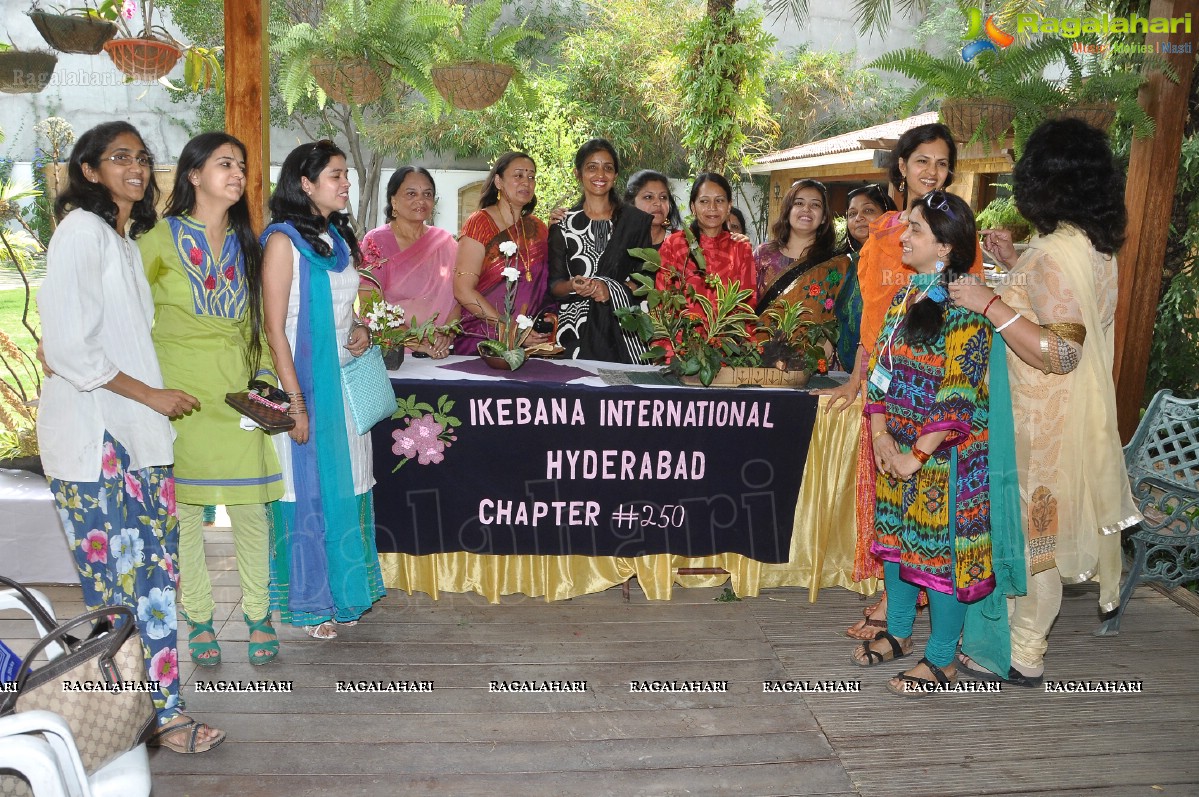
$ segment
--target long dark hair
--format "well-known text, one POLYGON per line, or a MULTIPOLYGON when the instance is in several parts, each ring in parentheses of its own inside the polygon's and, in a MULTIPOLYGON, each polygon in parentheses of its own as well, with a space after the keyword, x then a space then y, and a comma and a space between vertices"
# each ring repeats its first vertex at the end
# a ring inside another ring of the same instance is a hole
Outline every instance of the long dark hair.
POLYGON ((666 189, 669 200, 669 210, 667 216, 667 222, 671 228, 678 229, 682 227, 682 219, 667 176, 657 171, 646 169, 634 173, 629 178, 623 198, 626 204, 634 204, 636 196, 649 182, 661 182, 666 189))
POLYGON ((795 182, 783 197, 780 214, 771 227, 770 245, 781 251, 788 243, 792 232, 789 219, 791 209, 794 205, 801 190, 810 188, 816 190, 820 195, 823 206, 822 220, 816 232, 806 260, 825 261, 831 256, 836 244, 835 231, 833 224, 827 188, 822 182, 812 179, 802 179, 795 182))
MULTIPOLYGON (((244 193, 228 210, 228 220, 241 250, 247 293, 249 324, 247 347, 247 365, 251 379, 256 375, 260 365, 262 352, 261 337, 263 325, 262 308, 262 248, 251 222, 248 202, 244 193)), ((173 187, 163 216, 180 216, 193 213, 196 203, 196 189, 189 179, 193 172, 202 169, 218 148, 229 145, 240 151, 243 160, 247 159, 247 149, 241 141, 228 133, 218 131, 203 133, 191 139, 184 147, 178 159, 173 187)))
MULTIPOLYGON (((695 203, 699 193, 705 184, 711 182, 716 184, 722 188, 727 196, 730 208, 732 207, 732 187, 728 180, 720 174, 712 172, 705 172, 697 175, 690 192, 689 201, 689 207, 695 203)), ((693 219, 690 228, 697 241, 701 234, 700 227, 697 219, 693 219)))
POLYGON ((948 149, 948 174, 944 183, 940 188, 948 188, 953 182, 956 166, 957 151, 953 135, 945 125, 938 123, 932 123, 914 127, 904 132, 900 137, 891 153, 888 178, 898 191, 904 184, 903 193, 906 205, 907 190, 904 177, 900 171, 899 160, 907 160, 920 145, 940 140, 946 142, 948 149))
MULTIPOLYGON (((963 199, 947 192, 935 189, 914 205, 911 212, 920 212, 935 240, 951 247, 945 268, 938 276, 936 282, 944 291, 950 281, 967 274, 972 266, 977 245, 975 219, 970 207, 963 199)), ((927 297, 908 308, 904 334, 909 343, 931 343, 941 336, 944 323, 944 304, 927 297)))
MULTIPOLYGON (((869 201, 879 207, 883 212, 896 211, 897 206, 881 185, 870 183, 851 190, 847 195, 847 208, 854 198, 861 195, 865 195, 869 201)), ((847 222, 842 251, 846 254, 859 251, 862 245, 850 234, 847 222)))
POLYGON ((1083 231, 1097 251, 1114 255, 1124 243, 1128 212, 1124 204, 1125 176, 1116 165, 1105 133, 1079 120, 1062 119, 1043 122, 1030 136, 1022 156, 1013 169, 1013 192, 1018 210, 1042 235, 1052 233, 1062 223, 1074 224, 1083 231))
MULTIPOLYGON (((511 151, 501 156, 494 164, 487 177, 480 197, 478 206, 480 210, 499 203, 499 191, 495 184, 495 177, 504 176, 510 164, 517 159, 526 159, 534 163, 536 169, 536 161, 529 155, 523 152, 511 151)), ((520 210, 520 216, 526 216, 533 212, 537 203, 535 191, 531 201, 520 210)))
MULTIPOLYGON (((582 171, 588 157, 597 152, 603 151, 611 155, 616 175, 620 173, 620 159, 614 147, 608 140, 601 138, 593 138, 584 143, 577 152, 574 159, 575 177, 582 181, 582 171)), ((614 180, 608 192, 608 199, 613 211, 612 222, 615 223, 622 205, 621 199, 614 180)), ((582 195, 575 207, 581 207, 583 200, 582 195)))
POLYGON ((395 219, 393 208, 391 203, 393 198, 406 178, 415 172, 427 178, 433 187, 434 195, 436 197, 436 184, 430 172, 423 167, 412 165, 406 165, 396 170, 390 178, 386 188, 386 199, 385 222, 390 223, 395 219))
POLYGON ((332 247, 319 237, 332 225, 348 245, 355 266, 361 266, 361 253, 347 212, 332 212, 327 219, 319 214, 302 188, 301 177, 315 184, 332 158, 346 155, 330 139, 302 144, 291 151, 284 161, 269 203, 273 223, 291 222, 301 236, 318 255, 325 256, 332 254, 332 247))
MULTIPOLYGON (((78 208, 91 212, 99 216, 116 230, 118 210, 109 190, 102 184, 88 181, 83 172, 83 164, 99 171, 101 155, 117 136, 126 133, 136 136, 146 150, 143 137, 133 125, 123 121, 114 121, 100 124, 83 133, 76 141, 68 161, 68 180, 66 188, 58 195, 53 212, 59 221, 71 209, 78 208)), ((158 193, 152 162, 145 168, 145 193, 142 199, 132 206, 130 236, 136 238, 153 227, 157 220, 156 206, 158 193)))

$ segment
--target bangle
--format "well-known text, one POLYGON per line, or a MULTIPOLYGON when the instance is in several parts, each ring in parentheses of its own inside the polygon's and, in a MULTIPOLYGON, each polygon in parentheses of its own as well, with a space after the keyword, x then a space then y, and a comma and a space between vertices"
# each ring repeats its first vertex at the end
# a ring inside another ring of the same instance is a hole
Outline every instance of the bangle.
POLYGON ((1003 330, 1010 326, 1018 320, 1022 316, 1018 313, 1015 313, 1010 319, 994 329, 994 333, 1002 333, 1003 330))
POLYGON ((986 317, 990 307, 993 303, 999 299, 999 296, 996 294, 985 306, 982 312, 982 316, 986 317))
POLYGON ((931 454, 920 449, 913 444, 910 450, 910 452, 915 459, 923 466, 930 459, 931 454))
POLYGON ((884 435, 889 434, 887 428, 873 434, 871 438, 872 442, 884 435))

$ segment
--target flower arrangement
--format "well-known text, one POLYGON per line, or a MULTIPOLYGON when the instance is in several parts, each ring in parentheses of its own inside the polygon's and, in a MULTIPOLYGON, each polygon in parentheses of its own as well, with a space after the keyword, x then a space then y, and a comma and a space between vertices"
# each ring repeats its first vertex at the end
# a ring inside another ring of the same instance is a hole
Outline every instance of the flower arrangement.
POLYGON ((657 290, 654 275, 664 267, 656 249, 635 249, 630 252, 646 264, 644 271, 631 275, 638 286, 633 293, 644 298, 644 306, 616 310, 622 329, 638 334, 650 346, 642 359, 664 362, 669 372, 681 378, 694 377, 708 387, 723 368, 774 368, 784 371, 812 373, 828 371, 825 344, 836 340, 835 324, 816 324, 804 317, 811 312, 804 306, 777 302, 760 318, 748 302, 754 291, 707 274, 706 262, 689 228, 684 228, 693 259, 715 299, 696 292, 679 271, 671 266, 666 290, 657 290))
POLYGON ((398 352, 407 347, 413 347, 424 344, 432 344, 437 336, 453 337, 461 331, 457 322, 443 325, 438 324, 438 315, 418 324, 408 324, 405 311, 400 305, 389 303, 376 293, 370 301, 364 304, 361 319, 370 332, 372 342, 380 347, 385 355, 389 352, 398 352))
POLYGON ((525 362, 527 355, 522 345, 532 329, 534 320, 522 312, 514 316, 514 304, 520 272, 514 263, 518 250, 517 244, 511 241, 504 241, 499 246, 500 252, 506 259, 508 264, 501 273, 506 282, 504 308, 495 328, 494 337, 488 338, 479 343, 478 349, 482 355, 501 357, 511 370, 516 370, 525 362))

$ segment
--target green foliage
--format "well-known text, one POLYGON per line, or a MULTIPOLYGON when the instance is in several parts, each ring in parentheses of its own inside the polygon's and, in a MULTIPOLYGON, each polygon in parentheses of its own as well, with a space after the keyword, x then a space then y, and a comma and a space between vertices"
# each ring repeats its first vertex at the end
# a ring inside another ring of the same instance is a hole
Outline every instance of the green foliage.
POLYGON ((709 171, 725 173, 750 163, 757 148, 749 133, 755 128, 774 134, 776 125, 770 115, 766 100, 764 76, 774 38, 763 30, 761 14, 751 8, 723 12, 703 18, 691 24, 672 52, 683 61, 675 76, 675 89, 686 112, 680 117, 681 143, 688 152, 692 172, 709 171))
POLYGON ((1011 232, 1013 240, 1017 242, 1026 240, 1031 233, 1031 225, 1022 215, 1016 207, 1014 199, 1005 185, 1000 187, 1006 191, 1005 195, 996 197, 981 211, 976 216, 976 225, 979 230, 988 229, 1004 229, 1011 232))
POLYGON ((459 7, 463 13, 457 25, 457 35, 443 36, 437 42, 437 63, 448 63, 480 61, 518 67, 517 46, 526 40, 543 38, 543 34, 523 26, 500 26, 500 17, 506 0, 483 0, 477 4, 467 7, 459 7))

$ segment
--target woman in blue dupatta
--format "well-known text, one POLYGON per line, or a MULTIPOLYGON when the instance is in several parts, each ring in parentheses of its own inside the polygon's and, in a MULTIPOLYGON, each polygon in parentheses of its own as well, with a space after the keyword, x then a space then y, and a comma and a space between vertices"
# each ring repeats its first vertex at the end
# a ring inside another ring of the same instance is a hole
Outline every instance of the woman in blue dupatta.
POLYGON ((271 602, 283 621, 300 626, 314 639, 336 638, 336 624, 353 625, 384 593, 374 534, 370 437, 357 434, 342 395, 340 369, 353 357, 360 356, 370 345, 369 331, 352 314, 359 283, 360 252, 344 208, 348 204, 349 178, 345 155, 329 140, 297 146, 284 161, 270 204, 272 222, 264 232, 264 316, 267 338, 282 388, 288 393, 296 428, 273 439, 284 476, 284 495, 271 512, 271 602))

